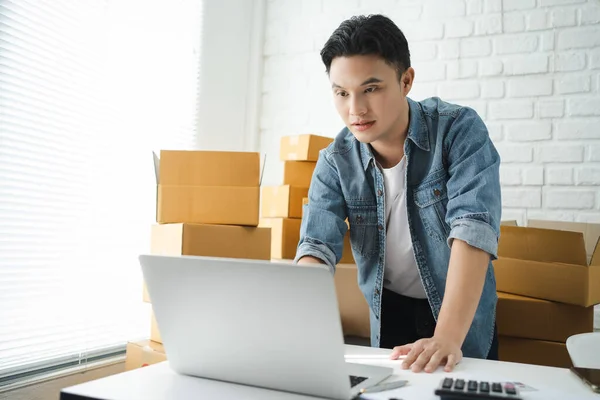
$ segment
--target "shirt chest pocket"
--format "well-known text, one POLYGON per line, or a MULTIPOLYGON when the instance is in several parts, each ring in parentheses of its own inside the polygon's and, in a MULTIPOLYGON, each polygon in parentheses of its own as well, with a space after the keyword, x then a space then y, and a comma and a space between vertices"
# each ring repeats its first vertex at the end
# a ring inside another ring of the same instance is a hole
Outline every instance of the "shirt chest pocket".
POLYGON ((440 179, 433 182, 429 182, 415 189, 414 194, 414 200, 418 209, 419 215, 425 230, 430 237, 440 242, 446 242, 448 236, 450 232, 450 228, 445 221, 448 199, 447 191, 444 179, 440 179))
POLYGON ((369 258, 379 253, 379 235, 377 211, 377 206, 356 206, 348 205, 348 219, 350 227, 350 240, 353 251, 364 257, 369 258))

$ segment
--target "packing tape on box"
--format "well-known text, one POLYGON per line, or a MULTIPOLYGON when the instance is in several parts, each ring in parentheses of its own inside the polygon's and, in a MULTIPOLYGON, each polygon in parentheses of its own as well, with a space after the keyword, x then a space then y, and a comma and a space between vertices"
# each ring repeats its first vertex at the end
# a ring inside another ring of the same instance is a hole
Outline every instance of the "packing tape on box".
POLYGON ((298 158, 298 156, 296 152, 291 152, 287 154, 286 159, 289 160, 297 160, 298 158))
POLYGON ((294 136, 290 136, 289 139, 289 141, 290 145, 294 146, 298 145, 300 138, 299 134, 294 136))

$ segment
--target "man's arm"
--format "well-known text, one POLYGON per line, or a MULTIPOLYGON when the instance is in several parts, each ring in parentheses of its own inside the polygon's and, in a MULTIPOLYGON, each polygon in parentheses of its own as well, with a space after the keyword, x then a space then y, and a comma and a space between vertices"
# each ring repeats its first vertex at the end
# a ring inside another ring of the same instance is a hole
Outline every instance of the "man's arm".
POLYGON ((333 272, 342 255, 343 245, 343 239, 347 229, 346 220, 346 206, 339 179, 339 175, 336 168, 328 159, 325 151, 321 151, 314 171, 309 190, 309 199, 308 204, 304 206, 304 213, 301 226, 300 239, 297 250, 295 261, 300 264, 326 264, 329 268, 333 272))
POLYGON ((322 260, 318 258, 311 256, 302 256, 298 261, 297 263, 300 264, 324 264, 326 263, 322 260))
POLYGON ((434 336, 444 337, 461 347, 469 330, 481 297, 490 260, 497 258, 497 251, 501 213, 501 192, 499 180, 499 167, 500 159, 487 134, 487 129, 479 117, 474 112, 470 112, 456 121, 457 131, 470 132, 463 138, 452 136, 448 154, 450 178, 448 184, 449 200, 446 218, 452 228, 448 241, 451 251, 444 297, 434 336))
MULTIPOLYGON (((471 326, 481 296, 490 259, 489 254, 460 240, 455 240, 452 247, 444 299, 438 319, 434 336, 446 338, 460 348, 471 326)), ((430 363, 437 366, 443 360, 432 357, 430 363)), ((454 367, 453 360, 448 360, 447 366, 454 367)))
POLYGON ((501 208, 501 199, 499 179, 499 156, 490 140, 485 126, 479 117, 471 110, 465 110, 456 120, 447 144, 449 181, 447 185, 449 196, 446 219, 451 227, 448 244, 451 248, 451 255, 449 263, 444 297, 433 338, 422 340, 410 345, 397 347, 392 354, 393 358, 407 354, 403 365, 417 371, 424 369, 428 372, 434 371, 440 363, 445 362, 447 371, 452 370, 454 366, 462 357, 461 347, 472 323, 483 289, 490 258, 495 259, 497 255, 497 246, 501 208))

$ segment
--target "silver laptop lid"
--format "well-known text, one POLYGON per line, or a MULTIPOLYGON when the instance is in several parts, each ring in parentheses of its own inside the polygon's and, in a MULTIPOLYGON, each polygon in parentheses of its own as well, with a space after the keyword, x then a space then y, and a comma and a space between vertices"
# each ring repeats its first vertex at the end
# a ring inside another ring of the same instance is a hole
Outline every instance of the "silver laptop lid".
POLYGON ((320 266, 303 266, 262 261, 184 256, 176 257, 143 255, 139 258, 170 366, 179 373, 287 391, 347 400, 350 392, 349 378, 344 359, 344 343, 333 278, 328 270, 320 266))

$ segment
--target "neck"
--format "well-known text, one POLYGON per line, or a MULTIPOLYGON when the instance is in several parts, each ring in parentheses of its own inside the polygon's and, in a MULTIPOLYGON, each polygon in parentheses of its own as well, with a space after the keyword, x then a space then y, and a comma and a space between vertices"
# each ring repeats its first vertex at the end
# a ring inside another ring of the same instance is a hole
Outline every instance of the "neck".
POLYGON ((383 168, 390 168, 398 164, 402 159, 404 155, 404 145, 407 135, 409 123, 409 112, 407 107, 406 113, 400 116, 397 122, 393 126, 388 133, 378 140, 371 143, 371 145, 375 158, 383 168))

